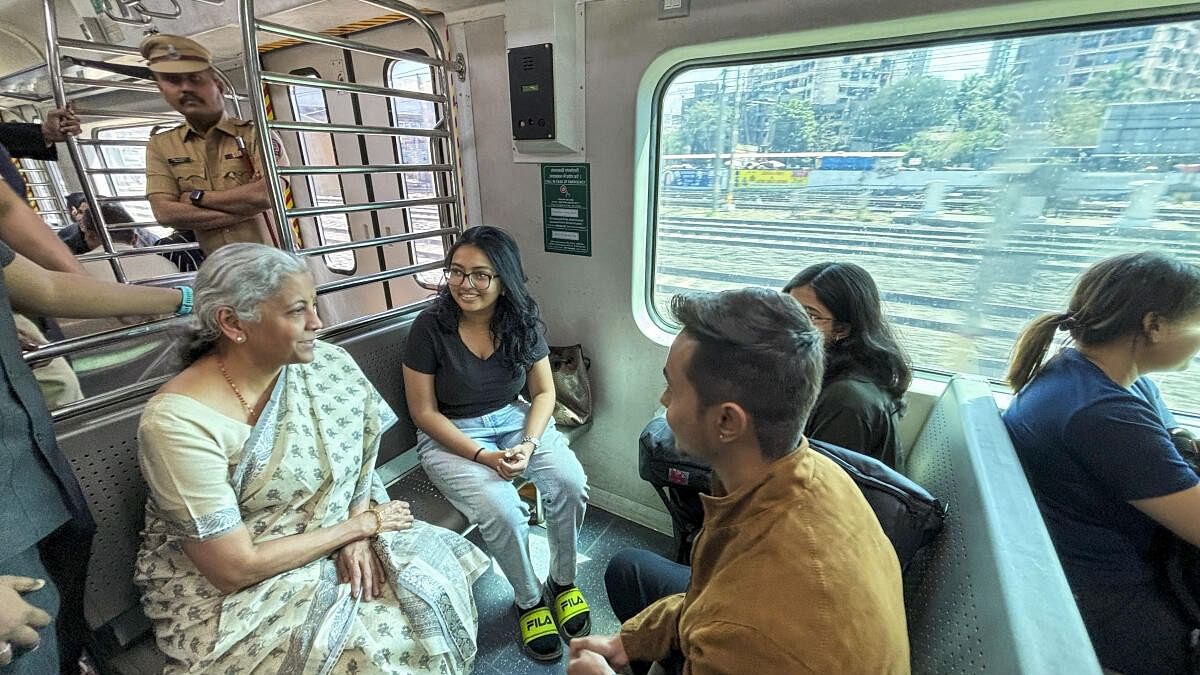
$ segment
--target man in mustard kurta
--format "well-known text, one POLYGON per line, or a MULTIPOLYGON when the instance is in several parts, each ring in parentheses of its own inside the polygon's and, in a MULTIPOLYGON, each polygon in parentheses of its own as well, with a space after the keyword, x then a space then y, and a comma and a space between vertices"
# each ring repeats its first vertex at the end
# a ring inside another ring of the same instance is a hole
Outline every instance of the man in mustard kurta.
POLYGON ((683 328, 670 349, 664 370, 667 386, 661 400, 679 449, 709 462, 720 484, 704 499, 704 525, 694 544, 690 571, 652 553, 623 551, 613 558, 605 577, 615 613, 629 596, 645 600, 616 636, 573 639, 568 675, 609 675, 632 662, 668 661, 674 670, 689 675, 909 674, 909 649, 900 568, 893 547, 858 487, 838 464, 811 449, 801 432, 822 384, 823 342, 801 305, 788 295, 759 287, 720 293, 675 296, 671 308, 683 328), (621 563, 633 563, 629 573, 613 573, 621 563))
MULTIPOLYGON (((272 245, 268 189, 262 177, 262 162, 253 121, 236 119, 225 114, 223 85, 213 72, 209 50, 188 38, 158 33, 143 40, 140 49, 166 102, 185 117, 186 124, 154 135, 149 141, 146 160, 147 196, 157 221, 164 226, 193 231, 206 255, 227 243, 250 242, 272 245)), ((273 152, 278 164, 287 164, 279 139, 272 138, 273 152)))

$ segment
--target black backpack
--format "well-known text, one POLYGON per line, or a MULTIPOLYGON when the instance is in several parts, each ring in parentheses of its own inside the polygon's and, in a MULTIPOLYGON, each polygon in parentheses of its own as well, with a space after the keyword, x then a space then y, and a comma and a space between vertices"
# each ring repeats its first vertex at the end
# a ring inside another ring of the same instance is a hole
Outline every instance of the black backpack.
MULTIPOLYGON (((945 511, 944 505, 916 483, 874 458, 833 445, 810 439, 810 446, 842 467, 858 485, 896 551, 902 570, 906 569, 920 548, 932 541, 942 527, 945 511)), ((699 495, 711 493, 711 468, 701 460, 681 454, 675 448, 674 435, 662 416, 651 419, 641 434, 639 445, 639 475, 655 488, 672 518, 675 532, 676 561, 684 565, 688 562, 692 544, 702 525, 703 511, 699 495)))

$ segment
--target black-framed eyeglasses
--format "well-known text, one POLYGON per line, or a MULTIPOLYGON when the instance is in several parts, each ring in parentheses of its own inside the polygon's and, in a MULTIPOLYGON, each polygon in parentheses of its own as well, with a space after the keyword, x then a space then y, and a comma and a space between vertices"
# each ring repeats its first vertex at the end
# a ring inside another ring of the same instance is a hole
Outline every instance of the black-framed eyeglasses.
POLYGON ((805 306, 805 310, 812 322, 836 322, 837 320, 832 317, 821 316, 813 310, 805 306))
POLYGON ((479 271, 468 273, 462 270, 454 268, 444 268, 443 273, 445 280, 452 285, 461 286, 469 279, 469 285, 478 290, 485 290, 489 288, 496 275, 485 272, 479 271))

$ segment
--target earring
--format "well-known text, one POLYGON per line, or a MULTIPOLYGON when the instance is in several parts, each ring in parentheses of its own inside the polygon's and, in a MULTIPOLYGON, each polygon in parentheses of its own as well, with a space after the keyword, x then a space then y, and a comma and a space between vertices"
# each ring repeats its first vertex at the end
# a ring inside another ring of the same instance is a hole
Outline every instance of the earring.
POLYGON ((241 343, 245 341, 245 337, 244 335, 240 335, 235 338, 235 342, 241 343))

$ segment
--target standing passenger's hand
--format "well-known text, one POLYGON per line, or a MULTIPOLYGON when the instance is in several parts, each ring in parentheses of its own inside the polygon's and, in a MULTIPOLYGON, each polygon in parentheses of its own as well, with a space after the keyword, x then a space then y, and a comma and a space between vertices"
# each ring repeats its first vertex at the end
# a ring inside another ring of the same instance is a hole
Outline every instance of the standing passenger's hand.
POLYGON ((12 650, 16 648, 32 649, 37 647, 40 641, 37 630, 48 625, 51 620, 50 615, 22 599, 20 594, 35 591, 45 586, 44 580, 15 576, 0 576, 0 641, 9 645, 8 658, 12 659, 12 650))
POLYGON ((336 555, 339 583, 350 583, 352 596, 361 598, 365 602, 370 602, 382 593, 382 586, 387 580, 382 564, 372 549, 369 540, 363 539, 344 546, 336 555))
POLYGON ((78 135, 81 131, 80 121, 75 115, 72 109, 68 107, 51 110, 47 115, 41 126, 43 138, 48 146, 63 141, 69 136, 78 135))

